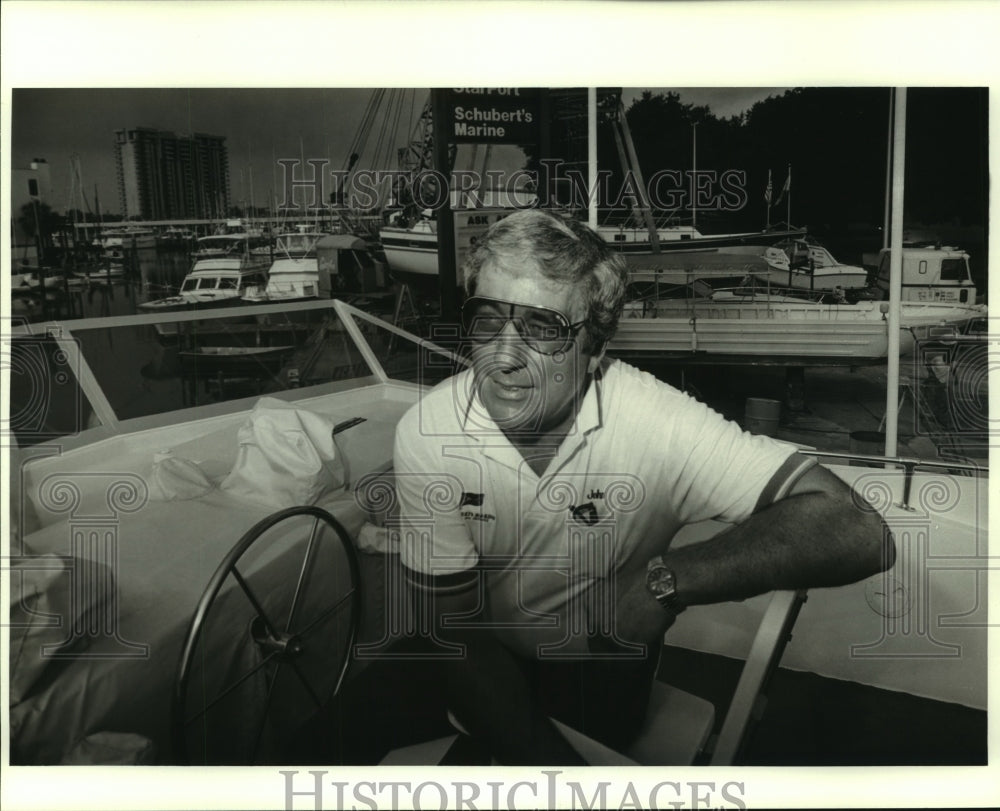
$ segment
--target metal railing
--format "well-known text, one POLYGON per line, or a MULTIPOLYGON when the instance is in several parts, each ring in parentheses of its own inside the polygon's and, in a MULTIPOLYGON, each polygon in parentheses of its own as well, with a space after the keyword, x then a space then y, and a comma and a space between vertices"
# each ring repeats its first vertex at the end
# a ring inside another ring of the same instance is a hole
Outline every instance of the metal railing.
POLYGON ((989 470, 988 465, 983 465, 920 459, 909 457, 893 457, 806 449, 802 449, 799 453, 819 458, 840 460, 848 462, 858 462, 871 466, 879 466, 901 468, 904 476, 902 502, 897 506, 909 511, 914 511, 909 503, 914 473, 917 468, 943 470, 948 472, 974 476, 988 476, 989 470))

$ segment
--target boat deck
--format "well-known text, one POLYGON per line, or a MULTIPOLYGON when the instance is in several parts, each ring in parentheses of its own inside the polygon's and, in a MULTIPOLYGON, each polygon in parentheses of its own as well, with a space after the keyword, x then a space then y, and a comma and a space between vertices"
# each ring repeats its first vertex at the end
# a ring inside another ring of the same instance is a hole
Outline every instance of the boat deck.
MULTIPOLYGON (((830 452, 882 453, 871 435, 885 431, 887 366, 883 363, 853 368, 829 367, 726 366, 702 366, 696 367, 646 363, 641 366, 660 378, 695 395, 727 417, 745 424, 747 398, 774 399, 782 404, 776 438, 830 452)), ((923 459, 966 459, 985 463, 988 459, 988 403, 969 390, 969 400, 948 411, 946 391, 911 361, 901 368, 898 428, 898 455, 923 459)))

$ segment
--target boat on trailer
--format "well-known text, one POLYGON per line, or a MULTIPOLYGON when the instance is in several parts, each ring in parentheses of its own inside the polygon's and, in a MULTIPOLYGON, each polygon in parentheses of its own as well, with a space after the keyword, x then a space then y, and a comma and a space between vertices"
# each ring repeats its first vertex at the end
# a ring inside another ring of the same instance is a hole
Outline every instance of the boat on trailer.
MULTIPOLYGON (((800 291, 755 284, 729 289, 715 289, 703 282, 684 287, 686 295, 677 295, 677 287, 660 287, 657 281, 630 285, 633 292, 608 348, 609 353, 636 360, 681 360, 685 361, 807 365, 857 365, 883 361, 889 352, 887 302, 863 299, 852 303, 830 294, 805 298, 800 291)), ((962 334, 987 315, 985 305, 906 301, 901 306, 899 354, 910 354, 918 340, 962 334)))
MULTIPOLYGON (((635 227, 600 225, 596 231, 633 268, 656 268, 666 273, 708 263, 715 271, 726 270, 731 277, 735 268, 748 262, 766 271, 769 259, 780 264, 785 255, 779 250, 765 257, 764 251, 770 244, 791 236, 802 236, 802 229, 709 235, 702 235, 694 226, 669 226, 658 228, 659 252, 653 253, 649 231, 635 227)), ((379 236, 390 272, 402 280, 417 284, 437 284, 438 254, 437 222, 432 216, 420 216, 408 225, 388 224, 379 229, 379 236)), ((519 208, 480 208, 454 211, 458 265, 474 239, 496 222, 519 208)))

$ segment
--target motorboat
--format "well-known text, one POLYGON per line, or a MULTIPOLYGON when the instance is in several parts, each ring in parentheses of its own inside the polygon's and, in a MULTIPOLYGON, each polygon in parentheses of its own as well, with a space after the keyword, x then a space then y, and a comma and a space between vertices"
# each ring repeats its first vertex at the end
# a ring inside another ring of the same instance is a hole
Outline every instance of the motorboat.
POLYGON ((844 264, 835 259, 830 251, 812 237, 803 236, 780 241, 767 249, 765 255, 770 267, 763 280, 772 284, 805 290, 863 289, 869 287, 869 272, 863 267, 844 264))
POLYGON ((163 298, 140 303, 138 308, 151 312, 165 312, 173 310, 238 305, 247 287, 260 287, 266 285, 267 279, 266 273, 253 262, 245 262, 243 257, 235 256, 230 258, 204 258, 196 261, 190 273, 186 275, 177 294, 163 298))
POLYGON ((59 268, 51 268, 43 269, 28 266, 21 268, 18 272, 11 275, 11 293, 38 291, 42 286, 47 290, 57 290, 65 285, 65 272, 59 268))
POLYGON ((264 238, 256 238, 244 233, 215 235, 200 238, 193 253, 193 267, 185 277, 177 294, 138 304, 142 310, 163 312, 178 309, 241 304, 241 298, 248 287, 262 288, 267 282, 267 269, 270 264, 270 247, 265 254, 252 252, 252 248, 268 244, 264 238))
MULTIPOLYGON (((806 297, 800 291, 757 285, 717 290, 703 283, 688 287, 688 296, 658 295, 656 285, 632 285, 632 296, 607 351, 626 358, 665 359, 711 362, 860 365, 885 360, 889 350, 887 302, 862 299, 851 304, 834 296, 806 297)), ((917 340, 961 333, 986 315, 986 306, 934 302, 902 302, 899 349, 902 356, 911 352, 917 340)))
MULTIPOLYGON (((251 527, 273 518, 275 507, 221 487, 245 452, 245 429, 266 406, 333 425, 337 480, 310 503, 334 516, 355 549, 361 588, 360 626, 351 641, 345 685, 359 684, 392 636, 411 632, 403 603, 387 596, 400 586, 399 558, 381 527, 394 502, 391 472, 395 426, 426 390, 464 368, 462 358, 335 299, 243 308, 257 319, 310 315, 316 327, 277 364, 252 365, 249 350, 236 370, 175 366, 151 335, 151 326, 164 321, 191 325, 234 317, 231 310, 166 313, 15 326, 10 342, 16 368, 38 368, 38 379, 13 381, 11 435, 13 508, 10 568, 19 573, 11 588, 30 583, 31 610, 11 630, 9 750, 12 766, 103 762, 138 751, 149 765, 175 763, 172 704, 181 654, 192 623, 222 564, 251 527), (190 479, 164 477, 165 459, 192 473, 190 479), (40 385, 50 394, 43 413, 32 407, 40 385), (46 622, 48 612, 70 611, 61 624, 46 622)), ((985 710, 988 675, 986 606, 988 471, 956 462, 819 454, 821 462, 885 517, 900 549, 894 569, 852 586, 811 591, 786 657, 790 668, 985 710)), ((196 683, 231 684, 236 701, 217 710, 239 721, 248 717, 254 695, 269 696, 275 656, 254 617, 296 605, 297 583, 306 583, 301 611, 316 617, 313 601, 334 587, 343 569, 309 570, 281 546, 283 535, 242 567, 243 588, 229 580, 212 609, 196 683), (266 595, 265 603, 249 601, 243 593, 266 595)), ((670 644, 735 657, 745 655, 734 629, 758 620, 768 596, 687 611, 671 631, 670 644)), ((302 695, 289 693, 302 680, 335 689, 325 647, 306 634, 294 638, 297 675, 276 684, 276 723, 306 721, 302 695)), ((721 528, 697 525, 677 543, 707 536, 721 528)), ((212 726, 198 723, 191 738, 203 745, 212 726)))
MULTIPOLYGON (((299 300, 320 296, 319 274, 316 253, 316 243, 324 234, 307 226, 301 226, 297 231, 280 234, 275 239, 272 262, 268 270, 266 285, 251 285, 244 290, 242 297, 245 301, 256 303, 284 300, 299 300)), ((329 287, 325 294, 329 298, 329 287)))
POLYGON ((198 238, 191 256, 195 263, 205 259, 224 259, 231 260, 238 259, 241 267, 248 269, 266 270, 271 262, 270 242, 264 236, 255 236, 245 232, 219 234, 198 238))
POLYGON ((123 250, 153 248, 156 244, 156 232, 152 229, 139 226, 128 226, 104 229, 99 237, 94 240, 94 244, 104 248, 106 253, 109 249, 119 248, 123 250))
POLYGON ((164 249, 183 248, 193 245, 197 239, 195 232, 189 229, 179 228, 175 226, 170 226, 156 236, 156 246, 164 249))
POLYGON ((150 228, 134 227, 126 229, 123 241, 123 244, 138 249, 152 248, 156 246, 156 231, 150 228))
POLYGON ((212 375, 245 376, 276 375, 295 351, 295 345, 241 346, 218 346, 206 345, 178 351, 182 375, 195 377, 212 375))
POLYGON ((383 264, 373 254, 372 246, 363 239, 351 234, 327 234, 316 232, 301 231, 277 236, 275 247, 275 258, 269 270, 267 284, 263 287, 249 287, 242 296, 245 301, 254 303, 301 300, 316 298, 329 298, 333 295, 368 292, 384 286, 383 264))
POLYGON ((656 255, 648 253, 625 255, 631 283, 654 282, 684 286, 701 280, 717 287, 733 286, 749 276, 765 284, 802 291, 833 291, 838 289, 855 296, 869 288, 869 273, 864 267, 848 265, 838 262, 827 249, 810 237, 786 240, 773 245, 736 245, 707 249, 674 250, 656 255))
POLYGON ((106 251, 111 248, 122 248, 124 244, 125 230, 122 228, 103 228, 99 234, 93 241, 93 245, 101 248, 106 251))

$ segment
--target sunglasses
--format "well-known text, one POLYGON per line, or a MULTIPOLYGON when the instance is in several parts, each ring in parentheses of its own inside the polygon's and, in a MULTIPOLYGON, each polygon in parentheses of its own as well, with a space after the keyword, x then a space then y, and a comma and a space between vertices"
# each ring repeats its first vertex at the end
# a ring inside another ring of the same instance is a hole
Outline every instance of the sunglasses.
POLYGON ((513 323, 521 339, 533 350, 543 355, 551 355, 567 352, 571 347, 577 334, 586 322, 570 323, 564 314, 554 309, 518 304, 474 295, 466 300, 462 308, 462 322, 466 337, 474 342, 484 344, 494 340, 509 322, 513 323))

